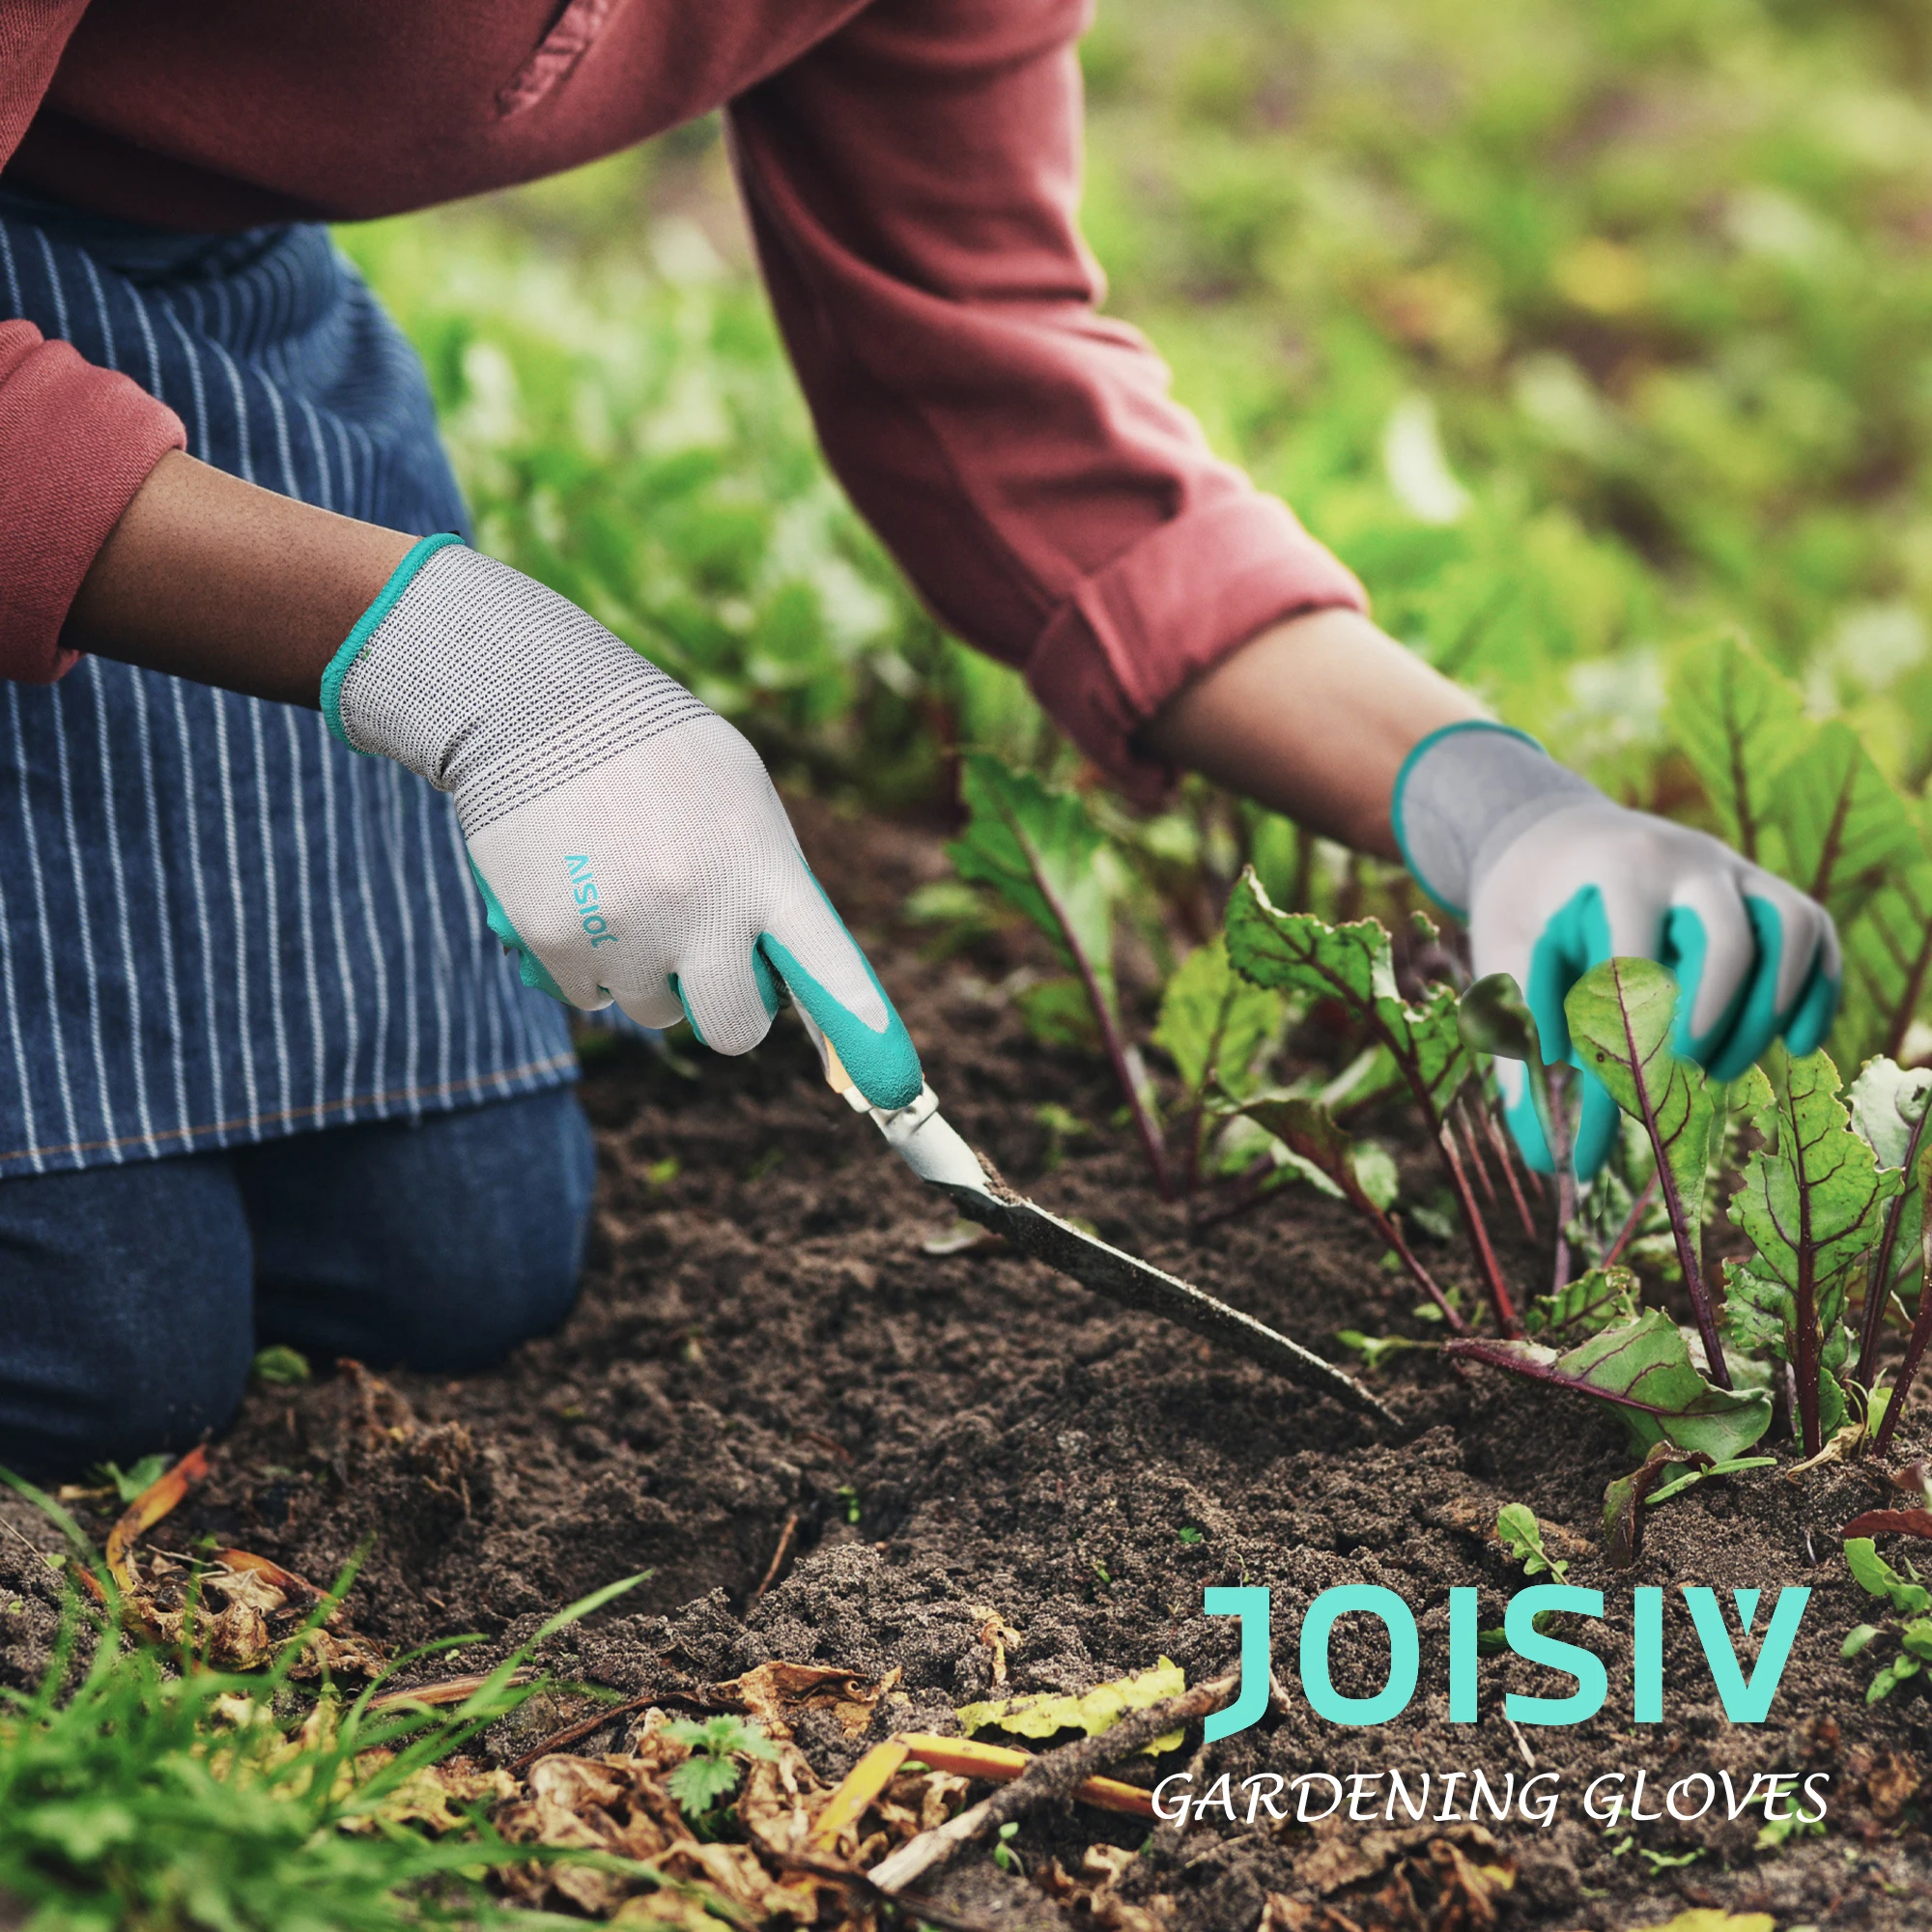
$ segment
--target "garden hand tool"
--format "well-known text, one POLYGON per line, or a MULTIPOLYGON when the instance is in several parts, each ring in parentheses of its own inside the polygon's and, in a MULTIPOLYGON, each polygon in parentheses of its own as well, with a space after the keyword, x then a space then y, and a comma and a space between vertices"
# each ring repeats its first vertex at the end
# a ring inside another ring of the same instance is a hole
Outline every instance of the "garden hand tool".
POLYGON ((662 1029, 687 1016, 701 1042, 727 1055, 747 1052, 763 1038, 781 1003, 780 980, 832 1040, 869 1102, 891 1109, 916 1101, 923 1083, 917 1053, 891 1002, 807 866, 786 813, 756 752, 735 727, 575 605, 519 571, 441 536, 413 547, 330 663, 322 680, 321 706, 331 729, 355 750, 387 754, 451 794, 492 931, 520 956, 523 982, 583 1010, 615 1004, 639 1024, 662 1029))
MULTIPOLYGON (((1825 907, 1709 836, 1620 806, 1518 731, 1481 720, 1448 726, 1420 741, 1398 775, 1392 805, 1394 834, 1409 870, 1435 902, 1468 925, 1474 974, 1510 973, 1525 995, 1547 1062, 1577 1065, 1564 1010, 1565 994, 1589 968, 1612 956, 1653 957, 1674 971, 1682 990, 1672 1047, 1721 1081, 1735 1080, 1780 1034, 1796 1058, 1818 1047, 1834 1017, 1843 967, 1835 928, 1825 907)), ((1615 1141, 1619 1110, 1599 1079, 1584 1070, 1573 1165, 1579 1179, 1595 1176, 1615 1141)), ((1510 1126, 1530 1166, 1550 1173, 1554 1163, 1533 1103, 1525 1065, 1497 1061, 1510 1126)))
POLYGON ((1304 1387, 1331 1397, 1384 1424, 1396 1419, 1364 1386, 1341 1369, 1242 1312, 1076 1227, 1017 1193, 948 1122, 928 1083, 909 1104, 884 1109, 868 1102, 841 1063, 838 1048, 802 1006, 800 1015, 818 1051, 828 1084, 857 1112, 867 1113, 891 1146, 922 1180, 945 1194, 962 1214, 1007 1239, 1013 1247, 1097 1293, 1137 1311, 1157 1315, 1236 1351, 1304 1387))

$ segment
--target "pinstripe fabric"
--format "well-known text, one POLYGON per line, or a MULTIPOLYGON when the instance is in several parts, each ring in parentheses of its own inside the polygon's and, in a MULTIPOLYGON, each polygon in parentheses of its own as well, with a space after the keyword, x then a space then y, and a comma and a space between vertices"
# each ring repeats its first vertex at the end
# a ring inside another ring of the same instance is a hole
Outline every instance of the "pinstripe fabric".
MULTIPOLYGON (((319 716, 90 658, 49 688, 0 683, 0 1178, 151 1158, 356 1122, 463 1107, 573 1078, 564 1010, 523 987, 486 928, 448 799, 386 759, 358 756, 331 738, 319 716)), ((467 526, 416 358, 321 228, 299 227, 218 240, 174 237, 95 221, 0 193, 0 296, 6 310, 133 378, 178 411, 196 457, 299 499, 418 533, 467 526)))

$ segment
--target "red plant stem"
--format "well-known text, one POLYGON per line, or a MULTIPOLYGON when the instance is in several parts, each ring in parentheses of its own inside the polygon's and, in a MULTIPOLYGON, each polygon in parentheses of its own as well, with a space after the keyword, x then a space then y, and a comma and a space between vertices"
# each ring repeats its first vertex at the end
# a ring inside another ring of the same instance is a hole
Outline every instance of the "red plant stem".
POLYGON ((1036 885, 1060 929, 1083 984, 1118 1083, 1124 1095, 1160 1197, 1172 1199, 1172 1182, 1162 1137, 1128 1065, 1125 1047, 1110 1003, 1104 996, 1094 967, 1075 940, 1069 921, 1040 865, 1029 839, 1018 837, 1036 885))
POLYGON ((1516 1206, 1526 1236, 1533 1240, 1537 1235, 1533 1217, 1518 1179, 1518 1172, 1508 1136, 1486 1102, 1476 1107, 1474 1111, 1482 1122, 1488 1139, 1494 1150, 1516 1206))
POLYGON ((1921 1286, 1918 1307, 1911 1329, 1906 1351, 1874 1448, 1874 1452, 1880 1459, 1889 1454, 1891 1442, 1906 1403, 1906 1399, 1932 1336, 1932 1286, 1921 1286))
POLYGON ((1638 1195, 1625 1223, 1604 1257, 1602 1264, 1605 1269, 1615 1264, 1626 1247, 1634 1236, 1658 1185, 1655 1172, 1638 1195))
POLYGON ((1477 1257, 1500 1332, 1507 1337, 1520 1337, 1522 1330, 1486 1226, 1463 1167, 1449 1124, 1438 1116, 1437 1140, 1445 1158, 1463 1222, 1477 1257))
POLYGON ((1451 1332, 1459 1335, 1467 1334, 1467 1323, 1447 1298, 1443 1291, 1412 1252, 1394 1218, 1386 1217, 1385 1238, 1411 1276, 1429 1296, 1441 1315, 1451 1332))
POLYGON ((1804 1450, 1807 1458, 1818 1455, 1822 1448, 1819 1376, 1821 1350, 1817 1318, 1814 1246, 1811 1238, 1808 1190, 1801 1183, 1799 1190, 1800 1222, 1797 1248, 1798 1269, 1794 1294, 1795 1336, 1788 1338, 1788 1349, 1793 1357, 1804 1450))
POLYGON ((1451 1118, 1458 1135, 1462 1151, 1481 1188, 1483 1198, 1493 1206, 1498 1198, 1460 1095, 1451 1112, 1451 1118))
MULTIPOLYGON (((1658 1180, 1662 1190, 1681 1265, 1704 1348, 1710 1381, 1726 1390, 1733 1388, 1698 1252, 1701 1230, 1701 1199, 1694 1210, 1688 1209, 1677 1188, 1643 1075, 1644 1059, 1634 1034, 1618 980, 1618 1009, 1622 1017, 1633 1075, 1642 1111, 1642 1121, 1652 1145, 1658 1180)), ((1815 1378, 1811 1390, 1811 1426, 1815 1432, 1817 1392, 1815 1378)), ((1807 1437, 1807 1454, 1816 1454, 1818 1445, 1807 1437)), ((1814 1357, 1817 1347, 1814 1321, 1811 1341, 1814 1357)))
MULTIPOLYGON (((1576 1188, 1572 1140, 1565 1104, 1564 1083, 1557 1078, 1556 1069, 1547 1066, 1542 1072, 1549 1135, 1555 1144, 1550 1148, 1557 1197, 1555 1240, 1552 1259, 1553 1292, 1558 1293, 1568 1284, 1571 1263, 1567 1231, 1576 1211, 1576 1188)), ((1534 1067, 1527 1072, 1530 1079, 1538 1077, 1534 1067)))
POLYGON ((1870 1389, 1875 1374, 1884 1315, 1890 1296, 1891 1266, 1906 1200, 1915 1177, 1920 1144, 1932 1107, 1926 1106, 1913 1124, 1902 1164, 1906 1184, 1894 1198, 1888 1214, 1884 1234, 1869 1274, 1861 1333, 1861 1346, 1853 1379, 1870 1389))

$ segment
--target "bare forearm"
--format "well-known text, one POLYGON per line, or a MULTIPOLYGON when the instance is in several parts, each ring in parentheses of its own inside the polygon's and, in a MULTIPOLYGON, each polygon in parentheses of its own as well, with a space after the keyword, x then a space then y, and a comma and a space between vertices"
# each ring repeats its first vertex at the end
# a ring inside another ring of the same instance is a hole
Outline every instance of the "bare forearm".
POLYGON ((309 507, 176 453, 164 457, 120 520, 81 586, 66 626, 65 640, 91 653, 258 696, 315 706, 322 671, 414 541, 410 536, 309 507))
POLYGON ((1359 850, 1390 859, 1398 856, 1389 817, 1390 793, 1403 761, 1418 740, 1443 725, 1482 715, 1475 700, 1355 611, 1330 609, 1272 625, 1175 697, 1144 733, 1156 753, 1359 850))

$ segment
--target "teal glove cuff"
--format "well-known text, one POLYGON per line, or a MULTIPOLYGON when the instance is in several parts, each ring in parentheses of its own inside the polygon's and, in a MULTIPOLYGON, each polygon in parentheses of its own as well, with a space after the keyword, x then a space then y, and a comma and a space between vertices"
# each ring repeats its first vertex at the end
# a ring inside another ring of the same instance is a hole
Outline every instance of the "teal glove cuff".
POLYGON ((394 607, 424 563, 439 550, 463 543, 459 536, 445 531, 420 539, 403 557, 370 607, 366 610, 323 671, 320 689, 320 707, 329 732, 352 750, 365 750, 353 744, 341 718, 341 686, 365 644, 394 607))
POLYGON ((1406 866, 1432 900, 1455 919, 1466 921, 1480 855, 1499 831, 1513 831, 1517 822, 1558 796, 1600 796, 1588 782, 1558 764, 1527 733, 1486 720, 1467 720, 1430 733, 1412 749, 1398 774, 1391 797, 1391 825, 1406 866))

